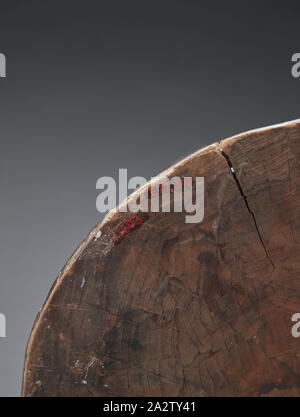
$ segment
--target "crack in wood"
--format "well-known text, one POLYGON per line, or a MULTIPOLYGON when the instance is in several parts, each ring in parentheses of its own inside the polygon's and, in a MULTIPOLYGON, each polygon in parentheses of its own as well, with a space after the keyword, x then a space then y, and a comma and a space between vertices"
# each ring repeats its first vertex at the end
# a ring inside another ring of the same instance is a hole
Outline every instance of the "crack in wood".
POLYGON ((275 266, 272 260, 269 255, 258 227, 254 212, 251 210, 246 196, 243 191, 240 183, 237 177, 236 172, 229 157, 222 148, 221 143, 218 143, 218 148, 225 159, 230 169, 230 171, 234 179, 238 189, 244 201, 248 211, 251 215, 253 219, 256 230, 260 240, 265 252, 266 256, 270 262, 274 271, 275 267, 275 266))

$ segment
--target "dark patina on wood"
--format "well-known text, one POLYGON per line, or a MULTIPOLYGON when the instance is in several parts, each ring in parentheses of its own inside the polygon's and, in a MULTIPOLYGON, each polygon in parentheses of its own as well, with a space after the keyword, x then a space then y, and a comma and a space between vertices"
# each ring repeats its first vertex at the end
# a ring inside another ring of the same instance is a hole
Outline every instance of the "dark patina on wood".
POLYGON ((42 310, 36 320, 28 345, 24 369, 23 396, 283 396, 300 395, 300 340, 291 335, 291 316, 300 311, 300 121, 249 132, 210 146, 174 165, 168 172, 172 177, 201 176, 205 178, 205 218, 200 224, 185 224, 184 213, 139 213, 145 220, 116 245, 111 245, 112 238, 119 226, 131 220, 135 213, 121 213, 116 210, 94 229, 71 258, 55 283, 42 310))

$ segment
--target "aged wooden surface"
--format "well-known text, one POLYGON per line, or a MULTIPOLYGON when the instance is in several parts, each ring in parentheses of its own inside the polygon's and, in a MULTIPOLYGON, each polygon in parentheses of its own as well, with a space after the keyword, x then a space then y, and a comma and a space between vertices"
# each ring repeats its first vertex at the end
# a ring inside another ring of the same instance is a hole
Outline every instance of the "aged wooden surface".
POLYGON ((300 310, 300 121, 246 133, 211 146, 176 164, 168 172, 169 176, 205 176, 205 218, 200 224, 185 224, 184 213, 148 213, 141 225, 126 236, 117 246, 110 247, 111 237, 118 225, 133 217, 134 213, 111 213, 104 222, 96 227, 69 261, 53 287, 32 331, 26 355, 23 386, 23 396, 277 396, 300 395, 300 340, 291 335, 291 316, 300 310))

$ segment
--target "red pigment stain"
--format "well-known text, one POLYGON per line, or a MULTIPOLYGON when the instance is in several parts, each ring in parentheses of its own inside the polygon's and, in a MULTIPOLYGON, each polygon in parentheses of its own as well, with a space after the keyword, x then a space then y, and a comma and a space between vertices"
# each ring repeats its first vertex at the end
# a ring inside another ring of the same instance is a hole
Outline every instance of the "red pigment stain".
POLYGON ((174 180, 172 184, 169 183, 169 181, 165 182, 166 183, 156 185, 156 186, 151 187, 150 186, 148 190, 151 196, 155 196, 159 194, 162 194, 167 191, 180 190, 181 186, 180 185, 180 181, 183 187, 184 187, 186 183, 186 187, 189 188, 191 187, 191 180, 190 176, 186 182, 184 178, 181 178, 181 182, 180 180, 174 180))
MULTIPOLYGON (((114 234, 110 246, 112 247, 120 243, 125 236, 133 230, 140 226, 149 218, 149 214, 147 214, 142 218, 139 216, 135 216, 133 217, 125 223, 120 226, 118 230, 114 234)), ((175 179, 171 185, 169 181, 152 187, 149 187, 148 191, 151 196, 155 196, 163 193, 169 191, 180 190, 181 186, 184 187, 190 188, 192 184, 191 182, 191 178, 189 177, 186 182, 184 178, 176 180, 175 179)))
POLYGON ((135 216, 133 217, 125 223, 120 226, 113 236, 112 240, 110 245, 113 246, 121 242, 122 239, 129 233, 135 229, 140 226, 149 218, 149 214, 147 214, 143 219, 139 216, 135 216))

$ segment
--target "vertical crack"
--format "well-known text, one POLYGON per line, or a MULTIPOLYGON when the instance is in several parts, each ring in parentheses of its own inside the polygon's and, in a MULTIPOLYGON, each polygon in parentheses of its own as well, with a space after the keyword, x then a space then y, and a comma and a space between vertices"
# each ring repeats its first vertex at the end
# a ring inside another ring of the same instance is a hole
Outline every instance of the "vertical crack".
POLYGON ((236 184, 239 190, 240 194, 244 200, 246 206, 248 211, 251 215, 253 219, 256 230, 260 240, 265 252, 267 258, 275 270, 275 266, 268 253, 257 224, 257 222, 254 213, 250 208, 246 195, 244 194, 240 183, 237 177, 229 156, 226 154, 222 148, 220 143, 218 143, 218 148, 222 155, 225 159, 229 167, 236 184))

